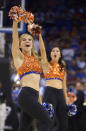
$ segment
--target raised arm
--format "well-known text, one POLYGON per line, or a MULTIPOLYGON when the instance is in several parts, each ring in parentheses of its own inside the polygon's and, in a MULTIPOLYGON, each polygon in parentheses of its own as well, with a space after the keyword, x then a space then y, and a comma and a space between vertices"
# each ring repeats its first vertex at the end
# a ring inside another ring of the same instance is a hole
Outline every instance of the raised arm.
POLYGON ((47 62, 47 59, 46 52, 43 39, 41 33, 39 35, 39 39, 40 49, 42 60, 45 62, 47 62))
POLYGON ((16 21, 13 21, 13 29, 12 40, 13 38, 12 45, 12 54, 13 58, 15 58, 21 55, 21 52, 19 48, 19 44, 18 31, 18 27, 16 26, 18 26, 16 21))
POLYGON ((27 28, 29 32, 30 32, 34 35, 39 36, 39 42, 41 55, 43 61, 46 62, 47 60, 46 52, 45 48, 44 43, 41 32, 42 31, 42 27, 37 24, 35 24, 33 23, 32 25, 28 24, 27 28))
POLYGON ((42 68, 44 73, 46 73, 49 68, 49 66, 50 66, 48 61, 47 58, 46 52, 43 39, 41 33, 39 35, 39 42, 40 46, 41 58, 42 58, 41 62, 42 68))
POLYGON ((30 32, 34 35, 39 36, 39 42, 41 55, 41 63, 43 70, 44 73, 48 70, 49 66, 49 64, 47 58, 46 52, 45 48, 44 43, 41 32, 42 28, 42 27, 36 24, 31 24, 33 25, 28 25, 27 27, 29 32, 30 32))

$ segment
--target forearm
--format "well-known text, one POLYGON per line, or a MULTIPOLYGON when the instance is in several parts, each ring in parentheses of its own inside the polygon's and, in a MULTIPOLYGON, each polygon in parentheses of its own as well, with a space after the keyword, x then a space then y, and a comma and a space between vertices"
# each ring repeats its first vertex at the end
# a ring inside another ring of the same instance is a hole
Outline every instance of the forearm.
POLYGON ((65 73, 63 82, 63 86, 62 84, 63 88, 65 99, 67 98, 67 87, 66 89, 67 85, 67 82, 66 84, 67 75, 65 71, 65 73))
POLYGON ((18 31, 17 22, 15 21, 13 21, 13 36, 12 34, 13 42, 12 47, 17 48, 19 48, 19 44, 18 31))
POLYGON ((43 39, 41 33, 39 35, 39 40, 40 48, 41 56, 44 62, 45 61, 47 60, 46 52, 43 39))
POLYGON ((42 37, 41 33, 40 35, 39 33, 39 38, 40 50, 42 59, 41 62, 42 68, 44 73, 46 73, 49 68, 49 64, 47 59, 46 52, 44 44, 42 37))
POLYGON ((63 88, 65 99, 67 98, 67 91, 66 87, 63 87, 63 88))
POLYGON ((39 92, 39 95, 38 100, 41 105, 42 103, 42 97, 39 92))

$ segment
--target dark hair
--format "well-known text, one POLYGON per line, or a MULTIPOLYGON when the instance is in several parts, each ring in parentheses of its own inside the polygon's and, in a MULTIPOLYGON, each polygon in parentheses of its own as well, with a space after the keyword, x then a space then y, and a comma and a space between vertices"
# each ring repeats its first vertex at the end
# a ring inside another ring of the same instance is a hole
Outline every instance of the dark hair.
POLYGON ((60 47, 56 46, 55 46, 51 48, 50 49, 47 54, 49 54, 47 56, 49 63, 51 60, 51 59, 50 55, 53 48, 59 48, 60 49, 61 57, 59 59, 58 63, 60 64, 61 68, 60 72, 61 71, 64 70, 62 69, 66 70, 66 65, 63 59, 62 54, 60 47))

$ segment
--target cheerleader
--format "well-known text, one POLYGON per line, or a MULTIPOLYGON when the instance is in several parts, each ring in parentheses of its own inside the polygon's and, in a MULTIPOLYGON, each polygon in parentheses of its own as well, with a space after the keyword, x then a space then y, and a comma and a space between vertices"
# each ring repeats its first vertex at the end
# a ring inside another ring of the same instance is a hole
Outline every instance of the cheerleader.
MULTIPOLYGON (((29 131, 28 128, 29 128, 32 121, 36 118, 40 123, 40 125, 41 125, 42 123, 42 127, 40 126, 39 129, 39 131, 48 131, 49 128, 52 123, 51 119, 50 119, 48 114, 47 113, 43 108, 42 106, 38 101, 39 87, 40 75, 42 71, 39 60, 37 53, 34 47, 34 41, 32 36, 28 34, 22 34, 19 39, 18 35, 17 26, 18 20, 21 20, 21 17, 17 18, 20 15, 24 17, 24 16, 23 12, 22 15, 18 14, 19 15, 15 15, 15 14, 17 14, 12 12, 16 12, 15 9, 20 13, 22 11, 18 8, 20 7, 14 7, 14 9, 12 8, 9 14, 10 14, 10 16, 13 16, 13 41, 12 46, 12 53, 14 64, 15 66, 21 81, 22 87, 22 88, 18 96, 18 102, 21 109, 20 121, 19 130, 17 131, 29 131), (13 13, 14 15, 11 15, 13 13), (14 16, 18 16, 16 17, 14 17, 14 16)), ((31 16, 32 18, 32 15, 31 16)), ((26 18, 27 20, 27 17, 26 18)))
POLYGON ((54 112, 54 118, 58 119, 59 123, 59 127, 58 131, 66 131, 68 126, 68 121, 66 107, 67 102, 68 104, 68 99, 66 89, 66 69, 65 64, 62 59, 62 56, 60 48, 56 46, 51 49, 50 54, 47 54, 49 58, 47 59, 46 53, 43 40, 42 37, 41 33, 40 31, 39 38, 40 48, 42 59, 42 65, 45 81, 46 79, 46 88, 43 98, 43 103, 48 103, 48 104, 53 106, 54 112))

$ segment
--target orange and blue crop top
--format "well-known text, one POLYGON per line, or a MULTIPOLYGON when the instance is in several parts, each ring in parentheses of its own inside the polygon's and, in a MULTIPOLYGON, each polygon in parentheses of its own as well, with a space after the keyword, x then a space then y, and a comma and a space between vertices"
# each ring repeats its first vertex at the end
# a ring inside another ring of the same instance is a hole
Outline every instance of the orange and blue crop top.
POLYGON ((39 62, 34 56, 30 56, 24 55, 24 60, 23 64, 19 67, 17 71, 19 76, 20 76, 20 79, 25 75, 32 73, 41 74, 42 73, 42 69, 39 62))
POLYGON ((56 64, 52 62, 50 62, 50 67, 47 72, 47 73, 44 74, 44 78, 47 80, 55 79, 62 80, 64 79, 65 72, 62 68, 62 71, 60 71, 61 67, 59 64, 56 64))

